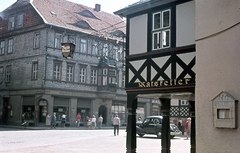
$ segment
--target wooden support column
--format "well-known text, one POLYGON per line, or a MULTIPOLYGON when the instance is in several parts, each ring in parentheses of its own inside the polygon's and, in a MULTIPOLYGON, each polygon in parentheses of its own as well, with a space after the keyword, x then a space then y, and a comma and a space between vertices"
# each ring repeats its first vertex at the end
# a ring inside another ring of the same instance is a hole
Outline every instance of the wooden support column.
POLYGON ((127 94, 127 102, 128 116, 127 129, 126 146, 126 153, 136 153, 136 115, 137 103, 137 99, 136 94, 127 94))
POLYGON ((190 153, 196 153, 196 129, 195 124, 196 126, 195 121, 195 101, 189 101, 190 110, 191 122, 191 131, 190 138, 191 136, 190 141, 190 153))
POLYGON ((171 143, 170 145, 170 121, 169 116, 171 103, 171 99, 160 99, 162 105, 161 106, 161 110, 163 118, 162 122, 161 143, 162 148, 161 153, 168 153, 172 152, 170 150, 171 143))

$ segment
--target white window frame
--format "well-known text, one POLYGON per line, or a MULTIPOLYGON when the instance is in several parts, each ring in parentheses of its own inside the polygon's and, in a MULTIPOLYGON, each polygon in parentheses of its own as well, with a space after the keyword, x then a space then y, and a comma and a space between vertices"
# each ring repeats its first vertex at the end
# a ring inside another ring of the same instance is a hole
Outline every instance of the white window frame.
POLYGON ((24 14, 22 13, 18 15, 17 18, 17 28, 19 28, 23 27, 23 23, 24 19, 23 21, 24 18, 24 14))
POLYGON ((96 68, 92 68, 91 71, 91 82, 89 83, 93 84, 97 84, 97 69, 96 68))
POLYGON ((79 82, 82 83, 86 83, 86 66, 80 66, 79 78, 79 82))
POLYGON ((60 62, 54 62, 53 71, 53 80, 57 80, 60 81, 61 79, 61 70, 62 66, 60 62))
POLYGON ((8 40, 8 49, 7 53, 12 53, 13 51, 13 38, 12 38, 8 40))
POLYGON ((87 53, 87 39, 80 39, 80 52, 83 53, 87 53))
POLYGON ((70 64, 67 64, 67 68, 66 77, 66 81, 69 82, 73 82, 74 78, 74 65, 70 64))
POLYGON ((2 40, 0 43, 0 55, 4 55, 5 53, 5 40, 2 40))
POLYGON ((32 65, 32 80, 37 80, 38 78, 38 62, 33 62, 32 65))
POLYGON ((11 66, 6 66, 5 73, 5 82, 10 82, 11 76, 11 66))
POLYGON ((13 30, 14 28, 14 27, 15 21, 14 23, 15 17, 14 16, 10 16, 8 22, 8 30, 13 30))
POLYGON ((62 36, 60 33, 55 33, 55 38, 54 47, 60 49, 61 48, 62 36))
POLYGON ((171 45, 171 9, 168 9, 154 13, 153 14, 153 20, 152 31, 152 50, 156 50, 160 49, 169 48, 171 45), (167 12, 169 12, 169 17, 167 21, 167 26, 164 26, 164 14, 167 12), (161 17, 159 18, 161 19, 155 20, 155 16, 157 15, 161 17), (156 24, 155 21, 156 21, 161 22, 156 24), (156 25, 158 26, 155 26, 156 25))
POLYGON ((40 33, 35 33, 34 36, 34 44, 33 48, 36 49, 36 48, 40 48, 40 33))

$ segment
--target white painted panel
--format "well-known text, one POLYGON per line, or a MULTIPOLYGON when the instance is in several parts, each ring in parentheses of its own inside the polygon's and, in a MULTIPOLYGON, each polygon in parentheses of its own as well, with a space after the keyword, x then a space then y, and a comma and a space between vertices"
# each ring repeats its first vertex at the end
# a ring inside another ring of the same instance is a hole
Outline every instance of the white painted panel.
MULTIPOLYGON (((138 71, 145 61, 146 60, 137 60, 139 61, 134 61, 130 62, 134 68, 138 71)), ((146 80, 147 77, 147 67, 142 71, 141 75, 146 81, 147 79, 146 80)), ((136 75, 131 71, 129 71, 129 81, 136 75)), ((140 82, 140 81, 138 78, 135 82, 136 84, 136 82, 140 82)))
MULTIPOLYGON (((178 57, 187 65, 191 62, 196 55, 196 53, 194 52, 190 52, 192 53, 179 54, 178 57)), ((177 69, 176 72, 177 70, 176 74, 177 78, 183 71, 183 67, 182 69, 177 63, 176 68, 177 69)), ((192 71, 196 72, 195 71, 195 66, 193 66, 192 71)), ((190 76, 188 75, 186 76, 184 77, 186 78, 190 78, 190 76)))
POLYGON ((130 29, 129 46, 129 55, 137 54, 142 53, 146 53, 147 51, 147 15, 145 14, 138 16, 130 19, 130 29))
POLYGON ((176 45, 177 47, 184 46, 188 45, 195 44, 195 3, 194 1, 190 1, 190 2, 185 3, 178 5, 177 4, 176 11, 176 45))

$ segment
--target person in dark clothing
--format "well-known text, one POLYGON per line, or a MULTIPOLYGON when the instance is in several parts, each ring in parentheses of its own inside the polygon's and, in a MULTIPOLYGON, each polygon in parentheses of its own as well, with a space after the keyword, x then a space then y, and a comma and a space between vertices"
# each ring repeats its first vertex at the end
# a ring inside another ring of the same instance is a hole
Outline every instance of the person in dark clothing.
POLYGON ((23 113, 21 118, 22 128, 26 128, 26 127, 25 114, 23 113))

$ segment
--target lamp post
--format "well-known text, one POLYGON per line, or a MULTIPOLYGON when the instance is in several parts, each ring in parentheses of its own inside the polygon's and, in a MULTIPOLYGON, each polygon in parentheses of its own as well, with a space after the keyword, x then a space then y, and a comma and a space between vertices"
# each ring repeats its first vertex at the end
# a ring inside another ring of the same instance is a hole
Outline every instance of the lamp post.
POLYGON ((75 44, 71 43, 61 43, 62 49, 62 53, 63 57, 68 58, 73 58, 73 56, 75 49, 75 44))

